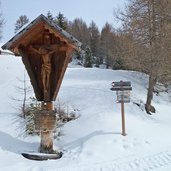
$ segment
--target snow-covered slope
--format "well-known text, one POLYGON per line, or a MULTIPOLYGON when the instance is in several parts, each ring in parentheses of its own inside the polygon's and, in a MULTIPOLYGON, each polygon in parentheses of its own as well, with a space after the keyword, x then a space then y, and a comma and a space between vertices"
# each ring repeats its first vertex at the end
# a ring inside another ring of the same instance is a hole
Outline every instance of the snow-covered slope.
POLYGON ((72 121, 66 124, 62 129, 63 136, 59 137, 54 143, 56 148, 61 150, 65 153, 62 158, 58 160, 44 161, 41 162, 28 160, 22 157, 20 153, 24 151, 34 151, 38 150, 40 137, 25 137, 20 134, 23 130, 16 118, 17 112, 15 108, 18 102, 11 100, 11 97, 20 98, 23 96, 16 91, 15 86, 22 83, 18 80, 23 78, 24 68, 20 58, 11 56, 0 56, 0 135, 0 170, 7 171, 84 171, 152 171, 171 171, 171 139, 170 135, 171 129, 171 109, 169 93, 160 93, 159 96, 154 96, 153 105, 156 107, 157 113, 151 116, 147 114, 133 102, 144 104, 147 91, 147 83, 148 79, 147 75, 140 73, 128 71, 116 71, 101 69, 69 68, 67 69, 58 97, 62 101, 71 106, 79 112, 80 116, 77 120, 72 121), (132 82, 133 90, 131 94, 131 103, 125 104, 126 122, 126 130, 127 136, 123 137, 121 134, 121 123, 120 104, 116 104, 116 97, 115 92, 110 91, 111 81, 118 81, 123 80, 132 82))

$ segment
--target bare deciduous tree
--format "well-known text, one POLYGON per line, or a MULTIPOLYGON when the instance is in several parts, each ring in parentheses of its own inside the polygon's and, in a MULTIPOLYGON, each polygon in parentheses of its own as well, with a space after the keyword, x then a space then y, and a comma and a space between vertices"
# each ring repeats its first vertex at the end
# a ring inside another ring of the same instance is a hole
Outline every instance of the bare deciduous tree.
MULTIPOLYGON (((136 42, 136 46, 133 48, 139 47, 143 50, 142 67, 145 72, 149 74, 149 81, 147 97, 145 107, 148 114, 151 114, 151 112, 155 112, 155 108, 151 105, 153 94, 154 87, 166 64, 166 60, 165 60, 168 56, 166 51, 166 47, 168 47, 168 43, 170 44, 168 40, 167 40, 170 35, 170 21, 171 23, 170 16, 170 6, 171 2, 168 0, 164 0, 160 1, 156 0, 129 0, 129 4, 126 7, 126 13, 121 12, 117 17, 124 23, 124 27, 127 32, 131 32, 133 36, 134 42, 136 42)), ((139 57, 139 52, 137 52, 137 57, 139 57)))

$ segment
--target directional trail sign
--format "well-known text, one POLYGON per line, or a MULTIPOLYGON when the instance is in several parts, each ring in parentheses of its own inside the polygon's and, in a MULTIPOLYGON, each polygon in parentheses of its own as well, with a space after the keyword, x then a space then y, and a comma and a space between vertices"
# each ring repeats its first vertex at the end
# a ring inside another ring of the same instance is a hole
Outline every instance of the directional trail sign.
POLYGON ((121 81, 119 82, 112 82, 112 86, 111 90, 113 91, 117 91, 120 90, 121 91, 126 90, 130 90, 131 91, 132 90, 131 83, 132 82, 128 81, 123 82, 125 81, 121 81))
POLYGON ((130 91, 132 90, 131 83, 130 81, 121 81, 119 82, 112 82, 112 86, 111 90, 114 91, 116 91, 117 97, 117 102, 119 103, 123 102, 125 103, 129 103, 130 101, 130 91))
POLYGON ((118 82, 112 82, 112 86, 111 89, 112 91, 116 91, 117 98, 116 102, 117 100, 117 103, 121 103, 121 108, 122 124, 122 135, 125 136, 126 136, 125 127, 125 118, 124 107, 124 103, 129 103, 130 101, 130 91, 132 90, 131 83, 130 81, 122 81, 118 82))

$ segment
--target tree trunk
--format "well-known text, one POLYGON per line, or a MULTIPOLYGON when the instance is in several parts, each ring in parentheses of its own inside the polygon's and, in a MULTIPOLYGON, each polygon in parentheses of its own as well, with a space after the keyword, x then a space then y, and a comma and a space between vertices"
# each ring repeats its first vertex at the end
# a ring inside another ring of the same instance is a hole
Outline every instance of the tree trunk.
POLYGON ((145 106, 146 111, 148 114, 152 114, 149 112, 155 113, 155 109, 151 104, 153 97, 153 93, 154 87, 156 83, 157 79, 156 81, 156 77, 152 76, 154 75, 152 73, 149 77, 149 82, 148 89, 147 98, 145 106))
POLYGON ((155 9, 156 9, 155 5, 154 0, 150 0, 152 1, 149 1, 149 6, 150 22, 149 28, 150 32, 150 51, 151 55, 149 56, 151 57, 150 64, 150 71, 149 82, 148 89, 147 98, 145 106, 146 111, 148 114, 155 113, 155 109, 151 104, 151 102, 153 98, 153 93, 154 87, 156 83, 157 79, 158 61, 156 52, 157 50, 156 42, 157 34, 156 18, 156 14, 155 9))
MULTIPOLYGON (((41 131, 41 139, 40 150, 39 148, 40 152, 45 153, 52 153, 54 152, 53 147, 53 135, 52 131, 44 130, 45 131, 41 131)), ((53 102, 42 102, 42 107, 41 105, 42 110, 53 110, 53 102)))

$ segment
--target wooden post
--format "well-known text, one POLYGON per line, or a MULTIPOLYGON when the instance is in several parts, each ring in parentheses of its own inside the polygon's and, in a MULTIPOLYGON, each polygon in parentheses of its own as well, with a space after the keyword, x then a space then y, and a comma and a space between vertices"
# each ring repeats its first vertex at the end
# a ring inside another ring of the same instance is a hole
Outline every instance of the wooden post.
MULTIPOLYGON (((43 130, 42 132, 41 130, 41 141, 40 148, 40 152, 45 153, 54 153, 53 146, 53 135, 52 131, 47 130, 43 130)), ((46 110, 48 111, 53 110, 54 106, 53 108, 53 102, 42 102, 42 107, 41 105, 42 110, 46 110)))
POLYGON ((120 83, 121 81, 121 90, 122 92, 121 97, 122 95, 121 104, 121 113, 122 127, 122 135, 125 136, 126 136, 125 129, 125 118, 124 105, 124 93, 123 86, 123 82, 121 79, 120 83))
POLYGON ((126 136, 125 129, 125 119, 124 106, 124 102, 122 100, 121 105, 121 112, 122 126, 122 135, 125 136, 126 136))

